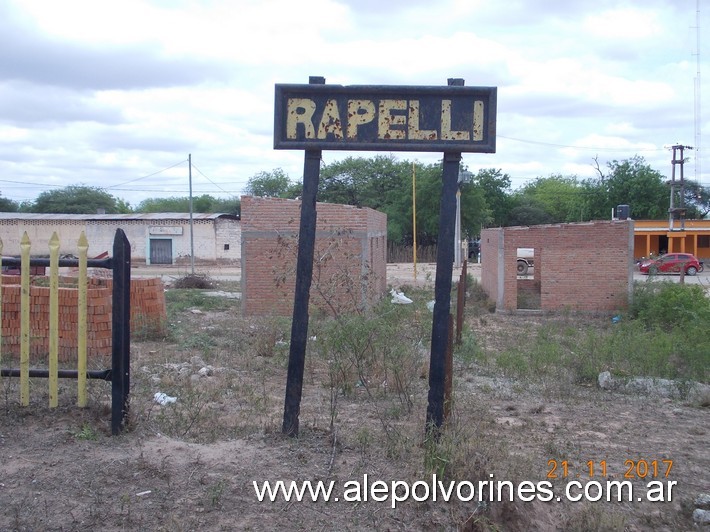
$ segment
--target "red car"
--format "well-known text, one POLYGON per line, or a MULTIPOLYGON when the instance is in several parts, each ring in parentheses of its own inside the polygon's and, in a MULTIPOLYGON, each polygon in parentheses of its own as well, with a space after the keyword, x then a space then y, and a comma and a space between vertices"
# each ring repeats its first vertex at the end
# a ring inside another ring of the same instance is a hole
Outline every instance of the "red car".
POLYGON ((694 255, 686 253, 669 253, 658 258, 642 261, 639 267, 640 272, 646 274, 679 274, 683 268, 686 275, 695 275, 702 270, 701 264, 694 255))

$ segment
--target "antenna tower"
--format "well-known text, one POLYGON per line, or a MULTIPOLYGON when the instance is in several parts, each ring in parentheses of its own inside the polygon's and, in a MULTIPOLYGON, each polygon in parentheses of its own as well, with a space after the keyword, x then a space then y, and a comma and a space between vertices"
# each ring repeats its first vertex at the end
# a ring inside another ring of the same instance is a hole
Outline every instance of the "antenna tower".
POLYGON ((701 144, 701 131, 702 127, 701 106, 701 70, 700 47, 700 0, 696 0, 696 23, 695 27, 696 31, 696 73, 694 90, 694 123, 695 145, 696 154, 695 159, 695 179, 698 184, 702 186, 702 176, 701 163, 702 159, 701 144))

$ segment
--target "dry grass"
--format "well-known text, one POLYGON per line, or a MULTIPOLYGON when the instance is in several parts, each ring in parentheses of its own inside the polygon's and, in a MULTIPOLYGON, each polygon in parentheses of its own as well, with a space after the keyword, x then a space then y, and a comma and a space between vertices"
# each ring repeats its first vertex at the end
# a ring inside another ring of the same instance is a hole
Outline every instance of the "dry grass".
POLYGON ((0 489, 0 529, 128 530, 274 530, 666 530, 691 528, 687 502, 710 482, 710 452, 707 447, 708 410, 691 405, 607 394, 575 378, 578 369, 548 367, 566 356, 549 357, 540 346, 575 349, 574 332, 589 324, 588 317, 521 317, 490 314, 487 308, 468 307, 464 343, 456 350, 453 411, 440 441, 427 440, 423 429, 427 400, 428 338, 432 315, 424 304, 433 297, 429 291, 406 290, 416 303, 407 307, 385 304, 372 316, 313 322, 306 363, 299 438, 293 440, 280 434, 291 320, 241 317, 238 301, 206 297, 199 290, 183 289, 168 292, 170 335, 164 340, 133 343, 130 426, 122 437, 108 436, 108 385, 92 382, 89 409, 75 409, 71 383, 63 383, 59 410, 46 409, 46 382, 33 380, 31 408, 18 407, 17 380, 4 379, 0 439, 4 467, 0 489), (677 500, 667 504, 586 504, 502 502, 403 502, 394 509, 384 502, 258 503, 251 481, 276 480, 335 480, 339 485, 352 479, 430 481, 433 474, 446 481, 545 481, 551 458, 577 464, 605 459, 614 476, 624 472, 624 459, 674 458, 678 468, 677 500), (514 351, 535 338, 534 357, 514 357, 514 351), (158 390, 178 399, 162 407, 152 399, 158 390))

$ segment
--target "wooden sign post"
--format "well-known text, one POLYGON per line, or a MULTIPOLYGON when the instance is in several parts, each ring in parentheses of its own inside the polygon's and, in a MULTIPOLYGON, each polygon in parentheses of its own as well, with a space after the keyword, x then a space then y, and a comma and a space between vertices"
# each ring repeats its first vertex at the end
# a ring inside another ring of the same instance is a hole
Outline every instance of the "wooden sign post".
POLYGON ((449 79, 448 86, 352 86, 326 85, 323 77, 311 77, 306 85, 277 84, 275 90, 274 149, 305 149, 304 175, 293 313, 282 432, 291 436, 298 436, 300 407, 309 319, 309 295, 312 277, 317 215, 316 204, 322 149, 442 152, 444 156, 435 288, 435 304, 433 316, 427 418, 427 430, 441 427, 444 419, 444 362, 447 345, 454 252, 455 213, 461 152, 495 153, 497 88, 491 87, 464 87, 464 79, 449 79))

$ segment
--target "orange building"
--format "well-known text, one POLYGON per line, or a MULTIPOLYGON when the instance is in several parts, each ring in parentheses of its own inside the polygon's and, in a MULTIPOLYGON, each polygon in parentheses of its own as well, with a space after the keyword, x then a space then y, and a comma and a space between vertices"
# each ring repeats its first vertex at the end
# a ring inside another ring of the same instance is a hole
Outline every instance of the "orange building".
POLYGON ((656 255, 671 252, 677 253, 681 252, 694 254, 699 260, 710 259, 710 220, 685 220, 682 229, 680 220, 674 220, 670 229, 668 220, 634 220, 634 257, 637 259, 641 257, 647 257, 652 253, 656 255))

